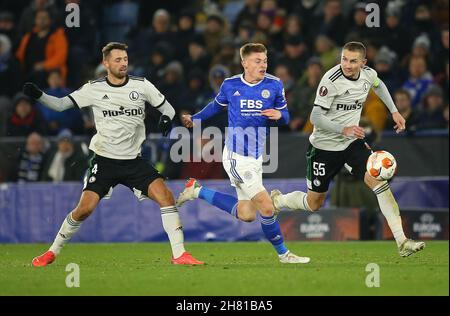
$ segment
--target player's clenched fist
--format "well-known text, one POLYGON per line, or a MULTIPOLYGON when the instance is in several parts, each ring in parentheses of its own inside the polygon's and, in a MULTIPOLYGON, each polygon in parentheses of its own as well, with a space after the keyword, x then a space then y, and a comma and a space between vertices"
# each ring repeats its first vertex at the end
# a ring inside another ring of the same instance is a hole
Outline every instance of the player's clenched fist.
POLYGON ((187 114, 182 116, 182 123, 185 127, 190 128, 191 128, 195 125, 194 124, 192 120, 192 116, 187 114))

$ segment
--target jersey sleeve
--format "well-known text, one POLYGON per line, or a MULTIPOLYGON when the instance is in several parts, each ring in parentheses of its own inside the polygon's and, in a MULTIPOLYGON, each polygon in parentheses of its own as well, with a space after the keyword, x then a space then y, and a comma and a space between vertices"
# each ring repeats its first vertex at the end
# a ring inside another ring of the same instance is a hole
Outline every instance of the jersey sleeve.
POLYGON ((93 104, 92 95, 92 90, 91 85, 90 83, 86 83, 81 87, 77 90, 69 94, 68 97, 73 101, 74 105, 81 109, 85 107, 90 106, 93 104))
POLYGON ((277 83, 277 88, 274 103, 274 108, 278 110, 281 110, 287 107, 287 102, 285 96, 285 91, 283 85, 281 81, 280 81, 278 82, 277 83))
POLYGON ((224 106, 228 106, 229 102, 227 97, 226 94, 226 81, 224 81, 221 86, 217 95, 215 98, 215 101, 220 105, 226 107, 224 106))
POLYGON ((329 79, 324 77, 321 81, 318 87, 314 104, 319 106, 325 109, 330 109, 334 99, 337 94, 337 90, 335 86, 329 79))
POLYGON ((369 67, 366 67, 365 70, 367 73, 368 78, 371 84, 374 88, 377 88, 381 82, 376 71, 376 70, 373 69, 369 67))
POLYGON ((151 82, 146 79, 145 79, 143 83, 144 85, 144 97, 147 102, 152 106, 156 108, 157 108, 163 105, 165 101, 166 100, 164 96, 151 82))

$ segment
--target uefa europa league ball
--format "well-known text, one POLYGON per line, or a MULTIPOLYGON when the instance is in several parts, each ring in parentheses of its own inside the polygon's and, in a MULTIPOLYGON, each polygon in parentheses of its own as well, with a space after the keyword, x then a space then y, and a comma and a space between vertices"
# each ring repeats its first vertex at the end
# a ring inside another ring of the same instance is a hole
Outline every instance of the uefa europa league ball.
POLYGON ((369 175, 376 179, 380 181, 390 180, 396 173, 397 163, 393 155, 386 151, 376 151, 371 154, 368 158, 366 168, 369 175))

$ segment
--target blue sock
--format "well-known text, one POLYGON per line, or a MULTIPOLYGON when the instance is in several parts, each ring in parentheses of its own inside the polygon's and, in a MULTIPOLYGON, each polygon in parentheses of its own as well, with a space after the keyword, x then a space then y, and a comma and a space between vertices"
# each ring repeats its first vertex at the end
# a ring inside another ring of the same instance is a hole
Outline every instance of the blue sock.
POLYGON ((280 256, 288 251, 284 243, 284 239, 281 231, 279 223, 275 216, 266 217, 261 215, 261 226, 266 238, 270 241, 277 252, 280 256))
POLYGON ((225 211, 230 214, 234 217, 238 218, 237 214, 237 210, 238 200, 233 196, 229 195, 203 187, 201 187, 198 197, 219 208, 225 211))

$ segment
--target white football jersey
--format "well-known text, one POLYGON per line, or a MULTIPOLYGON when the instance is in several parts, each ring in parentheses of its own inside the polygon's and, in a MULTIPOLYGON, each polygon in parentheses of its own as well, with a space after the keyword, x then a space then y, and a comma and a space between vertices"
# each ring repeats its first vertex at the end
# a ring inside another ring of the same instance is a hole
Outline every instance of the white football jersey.
MULTIPOLYGON (((359 125, 363 105, 367 98, 370 88, 378 83, 376 71, 368 67, 362 68, 358 79, 350 79, 345 77, 341 69, 340 65, 337 65, 325 73, 318 87, 314 104, 327 110, 326 115, 329 119, 346 127, 355 125, 359 125)), ((346 149, 356 139, 353 137, 347 137, 341 134, 314 127, 313 133, 309 137, 311 144, 318 149, 330 151, 341 151, 346 149)))
POLYGON ((69 95, 73 103, 80 108, 91 106, 93 112, 97 133, 92 137, 89 148, 98 155, 109 158, 116 159, 135 159, 140 153, 142 144, 146 138, 144 121, 145 115, 145 101, 157 108, 165 102, 165 98, 152 83, 146 79, 141 77, 128 76, 122 85, 113 85, 106 77, 101 79, 90 81, 69 95))

